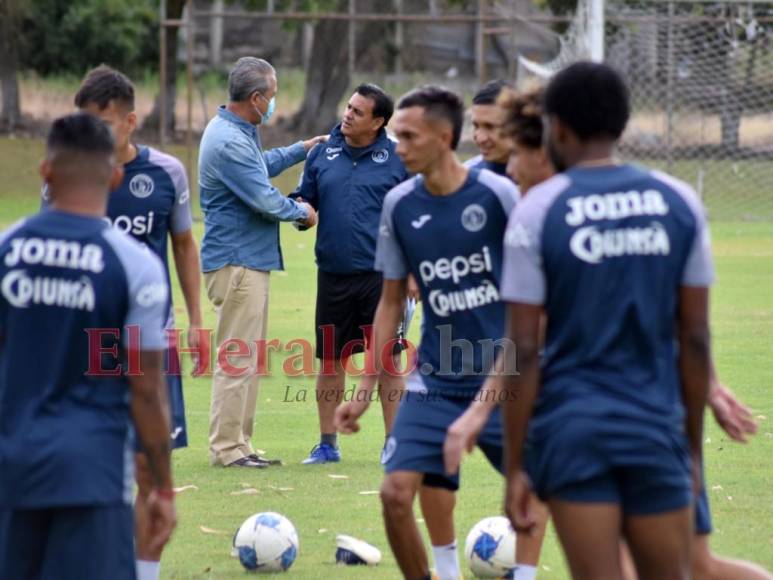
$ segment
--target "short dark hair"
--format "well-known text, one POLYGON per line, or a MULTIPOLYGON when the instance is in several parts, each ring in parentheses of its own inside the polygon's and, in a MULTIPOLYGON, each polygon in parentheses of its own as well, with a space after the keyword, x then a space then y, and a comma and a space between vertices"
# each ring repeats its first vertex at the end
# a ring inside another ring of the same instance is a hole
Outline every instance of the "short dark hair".
POLYGON ((402 97, 397 106, 398 110, 417 106, 425 109, 425 114, 437 118, 443 119, 452 125, 453 133, 451 148, 455 150, 459 142, 464 119, 464 105, 460 96, 454 92, 444 87, 435 85, 426 85, 413 90, 402 97))
POLYGON ((499 79, 488 82, 481 87, 473 97, 472 104, 475 105, 493 105, 496 103, 497 99, 504 88, 511 88, 511 85, 506 81, 499 79))
POLYGON ((608 65, 590 62, 578 62, 557 73, 550 82, 545 93, 545 110, 548 115, 554 115, 569 127, 583 141, 603 137, 618 139, 626 127, 630 114, 628 89, 621 75, 608 65))
POLYGON ((382 88, 377 85, 370 83, 363 83, 356 87, 354 92, 373 101, 374 102, 373 113, 373 117, 380 117, 384 119, 383 127, 387 125, 393 114, 394 110, 394 102, 391 96, 386 93, 382 88))
POLYGON ((88 113, 79 112, 57 118, 52 124, 47 137, 47 148, 50 153, 58 152, 94 155, 92 154, 110 156, 114 151, 114 141, 111 131, 103 121, 88 113))
POLYGON ((103 64, 88 72, 74 98, 75 107, 82 108, 90 104, 96 104, 102 110, 109 106, 110 101, 114 101, 130 110, 134 110, 135 102, 135 95, 134 88, 130 80, 122 73, 104 64, 103 64))
POLYGON ((520 144, 531 149, 538 149, 542 147, 543 141, 543 121, 542 123, 544 90, 540 85, 520 92, 509 88, 501 92, 496 104, 505 111, 506 117, 503 128, 505 132, 520 144))

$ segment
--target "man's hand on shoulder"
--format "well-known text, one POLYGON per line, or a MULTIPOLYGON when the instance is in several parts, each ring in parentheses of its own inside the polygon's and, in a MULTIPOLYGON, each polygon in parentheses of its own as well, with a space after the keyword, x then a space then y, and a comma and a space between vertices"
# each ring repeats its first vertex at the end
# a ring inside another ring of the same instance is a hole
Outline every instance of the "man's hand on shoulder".
POLYGON ((329 141, 329 135, 319 135, 313 138, 303 141, 303 145, 306 152, 308 153, 313 147, 319 143, 323 143, 329 141))

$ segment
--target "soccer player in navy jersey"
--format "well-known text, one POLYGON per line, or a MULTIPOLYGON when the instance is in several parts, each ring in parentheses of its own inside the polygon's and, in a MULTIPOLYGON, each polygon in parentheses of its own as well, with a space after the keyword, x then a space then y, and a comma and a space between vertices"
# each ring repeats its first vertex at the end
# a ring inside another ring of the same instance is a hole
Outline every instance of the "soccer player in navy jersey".
POLYGON ((109 192, 122 179, 123 169, 115 163, 113 139, 107 127, 93 116, 80 113, 54 120, 47 141, 47 155, 40 168, 50 196, 49 210, 21 220, 0 234, 0 579, 135 579, 132 500, 133 468, 132 419, 145 449, 151 489, 144 507, 148 524, 147 544, 158 551, 168 540, 176 522, 171 474, 168 402, 162 374, 168 289, 161 262, 130 237, 108 226, 104 219, 109 192))
MULTIPOLYGON (((517 199, 517 190, 511 181, 486 170, 465 168, 455 155, 463 120, 463 104, 456 94, 438 87, 424 87, 408 93, 399 101, 394 128, 398 142, 397 151, 409 172, 418 175, 393 189, 385 199, 376 254, 376 268, 383 273, 384 286, 374 320, 373 339, 367 354, 378 372, 387 367, 390 340, 399 321, 406 292, 406 278, 410 272, 418 281, 424 306, 424 320, 416 370, 407 378, 405 395, 383 454, 386 475, 381 491, 385 522, 390 544, 405 578, 429 578, 427 557, 412 512, 413 499, 422 487, 455 491, 459 484, 458 474, 445 474, 442 451, 446 428, 469 406, 493 363, 504 329, 504 310, 496 289, 501 272, 502 241, 508 216, 517 199)), ((454 532, 452 503, 446 513, 424 513, 433 546, 437 576, 443 580, 460 577, 454 532)), ((358 420, 368 407, 377 376, 365 375, 352 400, 336 410, 336 425, 344 434, 359 430, 358 420)), ((500 415, 494 413, 485 428, 479 444, 494 465, 499 466, 502 452, 500 415)))
MULTIPOLYGON (((522 92, 504 91, 497 103, 507 112, 503 132, 513 140, 513 147, 507 169, 509 175, 520 183, 522 195, 527 195, 531 188, 554 176, 555 171, 543 142, 543 88, 536 87, 522 92)), ((765 580, 770 578, 769 574, 753 563, 724 558, 711 552, 708 540, 711 528, 709 507, 704 485, 696 504, 695 533, 692 549, 692 567, 695 578, 739 580, 765 580)), ((712 363, 711 386, 708 402, 718 423, 731 439, 741 442, 757 431, 749 408, 736 399, 729 389, 721 384, 712 363)), ((485 424, 499 397, 492 396, 485 399, 479 399, 450 427, 444 448, 448 470, 455 473, 465 449, 472 450, 478 433, 485 424)), ((514 574, 514 578, 527 577, 525 572, 536 571, 547 515, 541 512, 541 507, 533 505, 535 528, 530 536, 520 535, 517 547, 519 565, 514 574)), ((621 553, 623 573, 626 580, 636 580, 635 569, 627 548, 621 553)), ((486 381, 482 390, 493 393, 503 387, 503 381, 496 379, 486 381)))
MULTIPOLYGON (((170 282, 167 246, 170 239, 177 273, 186 306, 189 324, 187 337, 189 348, 201 348, 204 359, 208 358, 207 335, 201 330, 202 320, 200 304, 200 267, 197 246, 193 236, 189 185, 184 165, 174 157, 151 147, 135 144, 132 137, 137 125, 137 115, 134 109, 134 86, 124 74, 102 64, 87 74, 74 99, 76 106, 101 118, 113 131, 116 141, 116 160, 124 169, 124 178, 109 197, 106 218, 114 227, 134 237, 160 258, 165 268, 166 280, 170 282)), ((141 580, 154 580, 158 577, 161 553, 149 550, 146 540, 147 531, 143 505, 148 496, 150 476, 143 451, 138 447, 136 471, 138 486, 136 506, 138 572, 141 580)), ((187 447, 187 428, 176 335, 172 335, 166 355, 166 372, 172 421, 170 433, 173 449, 187 447)), ((174 329, 175 321, 171 294, 168 301, 167 329, 174 329)), ((199 364, 207 364, 206 360, 199 360, 199 364)))
POLYGON ((486 168, 499 175, 506 176, 506 169, 511 150, 511 140, 501 131, 505 116, 503 109, 497 104, 497 100, 503 90, 510 86, 503 80, 494 80, 483 85, 473 97, 471 111, 471 118, 473 129, 473 141, 481 153, 465 162, 466 167, 486 168))
POLYGON ((507 465, 506 510, 516 529, 525 530, 532 524, 527 508, 531 486, 547 503, 574 578, 620 578, 618 547, 621 534, 631 549, 640 579, 689 577, 693 492, 700 486, 703 417, 711 366, 707 294, 714 276, 708 232, 699 198, 686 184, 666 174, 616 162, 611 156, 629 118, 628 90, 620 76, 607 65, 580 62, 556 74, 545 93, 548 150, 553 166, 562 172, 533 188, 511 217, 506 237, 502 295, 508 304, 508 336, 517 346, 518 376, 506 378, 503 408, 507 465), (539 329, 543 308, 548 318, 541 371, 539 363, 539 329))

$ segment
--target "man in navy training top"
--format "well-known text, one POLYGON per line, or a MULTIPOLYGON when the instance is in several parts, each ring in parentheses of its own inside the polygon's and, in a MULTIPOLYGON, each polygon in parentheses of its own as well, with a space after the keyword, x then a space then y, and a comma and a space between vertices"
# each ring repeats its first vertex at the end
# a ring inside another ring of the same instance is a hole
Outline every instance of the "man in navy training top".
MULTIPOLYGON (((167 242, 170 238, 178 278, 185 301, 189 323, 187 338, 190 349, 202 348, 199 364, 208 364, 207 335, 201 330, 202 320, 200 304, 200 270, 197 246, 193 236, 189 186, 184 166, 174 157, 150 147, 138 145, 132 142, 132 136, 137 124, 137 116, 134 107, 134 88, 128 77, 102 64, 87 74, 74 99, 77 107, 101 118, 112 129, 116 142, 116 161, 124 167, 124 176, 120 184, 108 197, 107 218, 115 228, 134 237, 160 258, 165 270, 166 281, 170 283, 167 242)), ((147 543, 148 531, 144 507, 150 488, 151 480, 145 455, 138 445, 136 457, 136 474, 138 486, 136 509, 138 574, 141 580, 155 580, 159 575, 161 553, 150 550, 147 543)), ((172 423, 170 432, 173 449, 187 447, 187 432, 180 366, 175 335, 165 356, 167 381, 172 423)), ((166 329, 171 330, 175 325, 171 293, 167 305, 166 329)))
MULTIPOLYGON (((346 368, 350 355, 363 351, 363 339, 369 342, 371 325, 382 287, 382 274, 373 270, 381 209, 387 192, 409 176, 395 151, 396 142, 387 135, 385 128, 394 110, 393 99, 375 84, 362 84, 356 88, 348 103, 341 123, 332 130, 329 141, 318 145, 309 153, 298 189, 290 196, 310 203, 319 214, 315 251, 318 267, 315 323, 316 335, 316 355, 321 364, 316 386, 321 438, 303 464, 321 464, 341 461, 334 421, 335 409, 342 402, 345 386, 346 368)), ((402 376, 384 373, 379 381, 379 396, 382 405, 386 435, 390 432, 403 388, 402 376)), ((400 349, 396 347, 395 354, 398 362, 400 349)))
POLYGON ((631 550, 640 579, 689 578, 693 493, 700 485, 703 415, 709 383, 710 353, 708 298, 713 271, 708 230, 699 198, 688 185, 666 174, 616 162, 611 156, 629 118, 628 90, 622 79, 610 66, 580 62, 556 74, 545 92, 548 146, 553 166, 561 173, 531 189, 511 217, 506 236, 502 296, 508 303, 508 336, 517 346, 518 376, 506 377, 506 396, 503 405, 507 467, 506 510, 517 531, 531 526, 527 506, 531 486, 548 505, 573 578, 620 578, 619 541, 622 535, 631 550), (540 370, 539 329, 543 309, 547 316, 545 350, 540 370))
MULTIPOLYGON (((429 578, 429 566, 412 510, 413 500, 421 487, 455 491, 459 484, 458 476, 445 474, 442 452, 446 429, 471 403, 496 357, 494 352, 504 333, 504 309, 497 290, 501 274, 502 242, 508 217, 517 200, 517 190, 511 181, 487 170, 470 169, 461 164, 455 154, 463 121, 463 103, 457 95, 439 87, 424 87, 402 97, 396 117, 397 151, 409 171, 420 175, 394 188, 385 198, 375 264, 384 276, 384 286, 374 321, 374 340, 368 352, 379 370, 389 355, 389 341, 401 314, 406 291, 406 277, 411 272, 419 282, 425 315, 416 371, 411 374, 383 458, 386 474, 381 493, 389 542, 405 578, 429 578)), ((438 577, 444 580, 460 577, 451 505, 446 513, 425 512, 438 577)), ((366 411, 375 380, 373 375, 364 376, 352 401, 340 407, 335 417, 341 432, 357 432, 359 417, 366 411)), ((479 444, 495 468, 500 466, 502 454, 502 432, 498 413, 494 413, 485 428, 479 444)))
POLYGON ((132 419, 140 436, 149 468, 151 490, 144 505, 149 532, 147 544, 157 551, 168 541, 176 521, 171 474, 167 392, 162 374, 166 338, 164 330, 168 308, 168 287, 161 262, 131 238, 104 222, 109 191, 119 185, 124 171, 114 158, 114 141, 106 125, 91 115, 80 113, 55 120, 49 133, 46 156, 40 171, 48 187, 50 209, 18 222, 0 236, 0 578, 135 579, 132 506, 133 464, 132 419))

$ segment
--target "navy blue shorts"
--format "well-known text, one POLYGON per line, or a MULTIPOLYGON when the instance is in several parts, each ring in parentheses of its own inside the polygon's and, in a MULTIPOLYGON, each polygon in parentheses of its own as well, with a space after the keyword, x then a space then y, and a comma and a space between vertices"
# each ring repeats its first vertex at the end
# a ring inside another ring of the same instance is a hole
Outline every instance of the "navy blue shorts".
MULTIPOLYGON (((386 473, 397 471, 407 471, 424 473, 424 485, 444 488, 454 491, 459 488, 459 474, 450 475, 445 472, 443 457, 443 447, 448 427, 467 409, 472 401, 473 393, 469 393, 465 396, 455 396, 433 393, 406 392, 398 411, 391 434, 386 444, 382 458, 386 473)), ((499 408, 492 413, 478 440, 478 445, 488 459, 497 470, 503 473, 503 454, 502 429, 499 408)))
POLYGON ((704 481, 704 485, 701 489, 700 493, 696 499, 695 512, 695 531, 696 535, 709 535, 712 531, 712 524, 709 503, 704 481))
POLYGON ((75 580, 135 580, 135 568, 133 514, 132 507, 127 505, 113 506, 72 507, 19 510, 0 509, 0 578, 6 579, 75 580))
MULTIPOLYGON (((172 374, 167 371, 165 374, 165 378, 167 385, 169 402, 171 415, 171 432, 170 434, 172 449, 184 448, 188 446, 186 421, 182 382, 182 378, 180 374, 172 374)), ((169 362, 172 357, 176 357, 178 362, 177 368, 180 368, 179 361, 179 355, 176 348, 173 347, 165 352, 165 363, 167 370, 170 366, 169 362)), ((139 440, 139 436, 135 433, 135 452, 140 453, 143 451, 139 440)))
POLYGON ((625 515, 649 515, 682 509, 692 504, 691 465, 687 442, 684 434, 652 425, 636 424, 629 420, 607 420, 590 417, 572 417, 557 424, 540 439, 531 439, 527 445, 525 464, 535 490, 543 501, 550 499, 588 503, 615 503, 620 505, 625 515))

